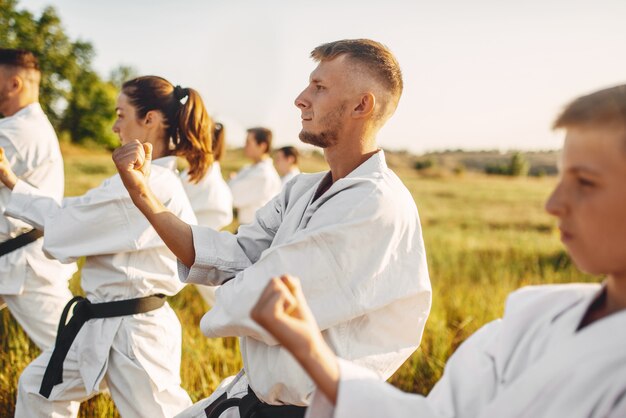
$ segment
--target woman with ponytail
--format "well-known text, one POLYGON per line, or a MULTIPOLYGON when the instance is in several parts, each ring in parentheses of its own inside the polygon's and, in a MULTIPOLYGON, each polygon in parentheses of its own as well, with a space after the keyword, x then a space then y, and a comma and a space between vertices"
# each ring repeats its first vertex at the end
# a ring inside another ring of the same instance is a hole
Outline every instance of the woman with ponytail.
MULTIPOLYGON (((64 263, 85 257, 82 273, 82 286, 87 296, 74 298, 65 308, 54 348, 45 351, 28 366, 20 377, 15 417, 76 417, 80 403, 107 388, 122 417, 171 417, 191 404, 190 398, 180 385, 181 325, 165 299, 181 290, 175 258, 132 201, 119 176, 115 175, 82 196, 64 199, 61 206, 52 199, 41 195, 31 186, 14 178, 9 169, 0 166, 0 178, 13 192, 6 212, 44 231, 44 251, 64 263)), ((152 162, 149 181, 163 205, 188 222, 195 223, 195 217, 176 170, 176 155, 189 161, 189 179, 199 182, 212 164, 212 122, 196 90, 176 87, 163 78, 148 75, 125 82, 117 102, 117 119, 113 127, 122 144, 141 143, 152 162)))
MULTIPOLYGON (((198 221, 198 225, 207 226, 218 231, 231 223, 233 219, 233 197, 229 188, 222 175, 220 161, 224 154, 225 148, 225 129, 221 123, 215 123, 214 126, 212 143, 213 163, 204 177, 196 182, 191 180, 188 168, 180 175, 184 188, 198 221)), ((211 286, 197 285, 197 290, 209 306, 213 306, 215 302, 215 287, 211 286)))

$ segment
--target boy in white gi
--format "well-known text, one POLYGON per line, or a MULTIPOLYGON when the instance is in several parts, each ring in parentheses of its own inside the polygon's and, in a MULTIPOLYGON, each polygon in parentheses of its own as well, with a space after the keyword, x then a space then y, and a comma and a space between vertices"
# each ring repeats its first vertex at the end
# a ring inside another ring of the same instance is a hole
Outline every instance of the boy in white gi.
POLYGON ((198 417, 244 417, 251 411, 261 417, 302 417, 314 390, 314 384, 284 348, 250 318, 249 313, 271 276, 297 270, 327 340, 337 352, 374 372, 381 378, 388 378, 418 346, 430 307, 431 291, 417 208, 408 190, 386 164, 383 151, 376 145, 376 133, 394 112, 402 90, 402 79, 398 63, 387 48, 373 40, 340 40, 319 46, 312 54, 318 65, 311 75, 309 84, 294 101, 302 114, 301 140, 322 147, 330 167, 330 172, 300 175, 284 187, 280 194, 258 211, 253 224, 241 226, 236 235, 186 224, 162 208, 138 170, 150 164, 140 147, 129 144, 136 151, 115 161, 133 200, 180 260, 180 276, 183 281, 205 284, 222 284, 216 293, 216 305, 203 317, 200 326, 208 337, 239 336, 245 370, 234 379, 226 380, 212 395, 180 415, 198 417))
MULTIPOLYGON (((61 320, 54 348, 45 351, 28 366, 20 377, 15 417, 75 417, 81 402, 108 388, 118 410, 123 417, 170 417, 192 404, 191 400, 180 384, 181 326, 175 313, 165 301, 165 296, 176 294, 184 285, 176 278, 176 260, 151 226, 133 204, 118 174, 82 196, 64 199, 61 204, 41 194, 30 185, 16 178, 7 164, 0 163, 0 179, 12 192, 6 212, 44 231, 44 250, 61 261, 71 261, 85 255, 81 276, 86 298, 77 298, 68 304, 61 320), (73 314, 66 325, 66 317, 73 306, 73 314)), ((148 75, 125 82, 117 102, 117 119, 113 127, 123 144, 145 142, 150 144, 155 159, 149 179, 158 199, 172 212, 191 223, 196 220, 176 169, 176 155, 186 158, 190 164, 189 175, 193 182, 201 179, 212 162, 211 145, 212 123, 196 90, 176 87, 163 78, 148 75)))
POLYGON ((576 265, 585 272, 607 276, 602 284, 545 285, 524 288, 509 295, 503 319, 485 325, 461 345, 448 362, 443 376, 427 397, 404 393, 381 381, 371 371, 336 357, 319 332, 298 281, 286 276, 272 280, 252 312, 252 317, 276 338, 277 342, 290 351, 316 383, 318 389, 307 413, 307 418, 381 418, 524 417, 611 418, 626 417, 626 84, 581 97, 570 104, 557 119, 554 126, 567 130, 560 168, 560 180, 546 204, 546 210, 558 218, 561 238, 576 265))
POLYGON ((258 127, 248 129, 244 150, 244 155, 254 163, 242 168, 228 183, 233 196, 233 204, 237 211, 238 220, 240 224, 248 224, 253 222, 256 211, 262 207, 281 191, 280 178, 273 165, 269 154, 271 150, 272 132, 266 128, 258 127))
MULTIPOLYGON (((13 316, 40 349, 46 349, 54 344, 58 322, 65 304, 73 297, 68 288, 68 281, 76 270, 76 263, 62 264, 58 261, 47 258, 42 251, 41 231, 33 230, 32 226, 3 215, 11 196, 10 190, 0 184, 0 270, 0 309, 7 306, 13 316)), ((30 51, 0 48, 0 112, 4 117, 0 122, 0 145, 4 150, 3 158, 21 180, 26 182, 58 202, 62 199, 64 188, 63 162, 56 134, 38 102, 41 74, 37 59, 30 51)))

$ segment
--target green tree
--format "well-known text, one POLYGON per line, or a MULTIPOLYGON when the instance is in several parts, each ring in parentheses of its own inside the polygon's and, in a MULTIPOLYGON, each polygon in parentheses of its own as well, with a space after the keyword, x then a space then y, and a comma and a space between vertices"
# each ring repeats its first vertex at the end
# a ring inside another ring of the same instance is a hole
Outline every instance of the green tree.
POLYGON ((520 152, 516 152, 512 155, 509 167, 509 175, 514 176, 527 176, 529 171, 530 166, 528 161, 524 155, 520 152))
POLYGON ((38 18, 26 10, 18 10, 18 0, 0 0, 0 37, 3 47, 28 49, 38 56, 42 73, 42 80, 40 92, 40 103, 57 131, 67 130, 73 142, 83 142, 89 139, 109 146, 113 144, 112 135, 110 131, 111 115, 114 111, 115 95, 110 93, 112 85, 103 81, 92 69, 91 62, 95 53, 92 45, 88 42, 81 40, 72 41, 66 34, 59 17, 54 8, 46 7, 38 18), (84 122, 78 121, 85 118, 84 122))
POLYGON ((111 130, 116 117, 115 108, 115 103, 118 89, 111 83, 101 81, 95 72, 84 72, 77 77, 74 83, 62 121, 62 129, 71 133, 74 143, 96 142, 103 145, 109 149, 113 149, 119 145, 119 139, 111 130))
POLYGON ((138 73, 134 67, 126 65, 121 65, 116 68, 112 70, 109 76, 109 82, 115 86, 119 90, 121 90, 123 83, 127 81, 137 77, 138 73))

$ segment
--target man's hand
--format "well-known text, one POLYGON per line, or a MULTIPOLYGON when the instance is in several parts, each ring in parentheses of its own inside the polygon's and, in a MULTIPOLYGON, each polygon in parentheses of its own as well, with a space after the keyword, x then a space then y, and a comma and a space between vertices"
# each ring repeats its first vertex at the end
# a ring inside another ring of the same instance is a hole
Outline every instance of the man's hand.
POLYGON ((17 176, 16 176, 12 170, 8 160, 5 157, 4 149, 0 146, 0 181, 6 186, 10 189, 13 190, 18 180, 17 176))
POLYGON ((117 169, 124 184, 131 195, 131 197, 135 194, 140 194, 147 189, 147 181, 150 171, 152 156, 152 144, 148 143, 141 143, 137 139, 120 147, 115 150, 112 157, 117 169))
POLYGON ((332 351, 325 341, 313 316, 307 304, 298 279, 283 274, 280 278, 275 277, 269 282, 258 301, 251 311, 251 318, 264 328, 284 347, 290 352, 307 372, 317 386, 332 403, 336 403, 339 381, 339 368, 337 359, 332 351))

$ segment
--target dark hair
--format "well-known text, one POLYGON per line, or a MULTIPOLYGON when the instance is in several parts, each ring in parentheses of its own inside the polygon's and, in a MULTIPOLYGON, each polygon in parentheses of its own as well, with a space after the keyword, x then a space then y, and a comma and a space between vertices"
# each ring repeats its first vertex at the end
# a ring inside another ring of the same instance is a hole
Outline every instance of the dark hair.
POLYGON ((553 124, 554 129, 580 126, 601 127, 613 127, 626 128, 626 85, 621 85, 605 89, 577 98, 566 107, 553 124))
POLYGON ((391 94, 397 104, 403 89, 403 81, 399 63, 389 49, 379 42, 367 39, 346 39, 323 44, 315 48, 311 53, 311 58, 319 62, 327 60, 331 60, 341 55, 346 55, 351 59, 363 65, 391 94))
POLYGON ((40 70, 39 63, 37 58, 32 52, 25 50, 20 49, 16 49, 0 48, 0 65, 3 65, 17 67, 25 69, 33 69, 38 71, 40 70))
POLYGON ((175 148, 174 153, 185 158, 189 163, 189 175, 190 181, 196 183, 203 178, 213 160, 212 144, 213 128, 213 122, 206 110, 200 95, 196 90, 173 85, 163 78, 155 76, 143 76, 125 82, 122 87, 122 91, 129 99, 139 118, 144 118, 147 113, 154 110, 159 111, 164 117, 167 131, 166 138, 173 141, 175 148), (185 103, 180 101, 186 97, 185 103))
POLYGON ((266 128, 260 127, 253 128, 247 129, 248 133, 253 135, 253 137, 257 145, 266 144, 267 148, 265 153, 269 153, 271 151, 272 137, 272 131, 266 128))
POLYGON ((212 146, 213 157, 215 161, 220 161, 223 156, 225 152, 226 145, 225 138, 225 129, 222 123, 216 122, 214 125, 213 135, 212 146))
POLYGON ((285 146, 283 147, 278 149, 277 152, 282 152, 285 157, 293 157, 294 161, 294 165, 298 163, 299 154, 298 149, 292 146, 285 146))

